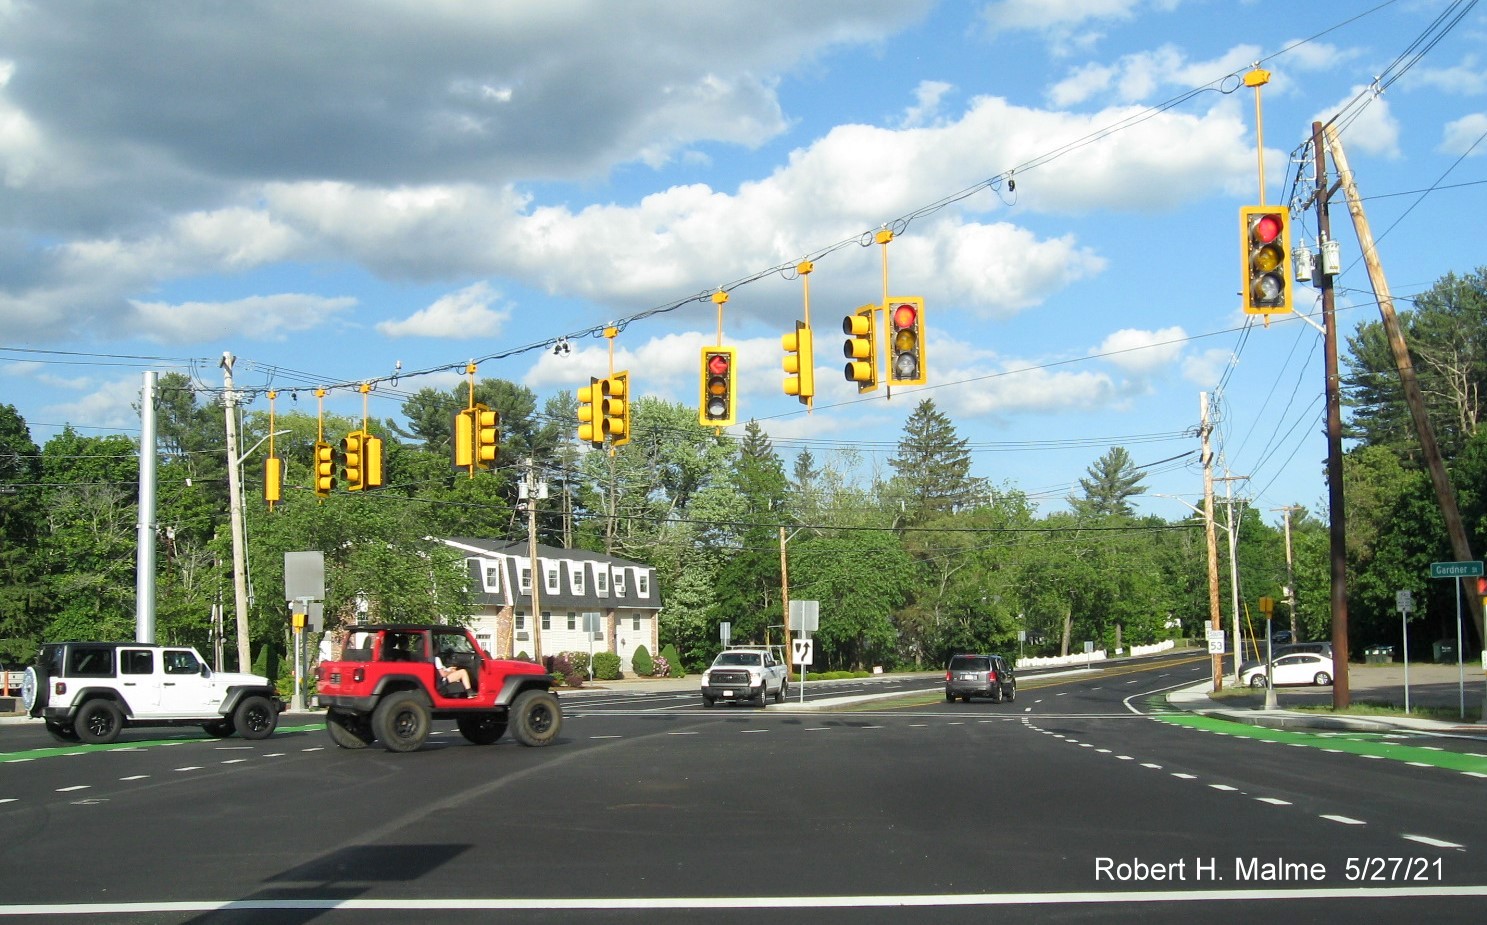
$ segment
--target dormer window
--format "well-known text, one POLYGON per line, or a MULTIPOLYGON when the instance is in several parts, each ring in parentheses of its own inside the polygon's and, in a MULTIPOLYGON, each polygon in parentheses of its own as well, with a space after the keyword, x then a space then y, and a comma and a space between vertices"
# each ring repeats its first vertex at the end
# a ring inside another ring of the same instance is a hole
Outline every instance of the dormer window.
POLYGON ((625 593, 624 571, 616 571, 613 577, 615 594, 622 597, 625 593))
POLYGON ((499 564, 489 564, 485 566, 483 578, 485 591, 495 594, 501 593, 501 570, 499 564))
POLYGON ((597 593, 601 596, 608 596, 608 574, 604 571, 598 571, 595 576, 597 593))
POLYGON ((546 581, 546 588, 548 593, 557 593, 559 590, 559 571, 555 564, 553 567, 545 569, 546 581))
POLYGON ((570 578, 573 588, 575 595, 582 595, 585 593, 584 582, 584 572, 581 565, 574 565, 570 571, 570 578))
POLYGON ((520 573, 520 592, 526 594, 530 594, 532 586, 532 578, 530 566, 523 566, 520 573))
POLYGON ((643 597, 649 596, 648 583, 648 573, 642 573, 637 576, 637 593, 643 597))

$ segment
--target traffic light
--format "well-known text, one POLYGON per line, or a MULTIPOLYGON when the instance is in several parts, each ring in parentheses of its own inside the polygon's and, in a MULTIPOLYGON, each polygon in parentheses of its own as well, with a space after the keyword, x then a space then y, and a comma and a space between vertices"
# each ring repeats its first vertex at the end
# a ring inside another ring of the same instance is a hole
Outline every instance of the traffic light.
POLYGON ((470 410, 473 422, 473 462, 476 467, 484 469, 492 468, 498 458, 499 428, 499 412, 483 404, 476 404, 470 410))
POLYGON ((600 382, 602 405, 602 433, 609 438, 613 447, 628 443, 630 438, 630 410, 628 380, 628 371, 622 371, 613 374, 600 382))
POLYGON ((783 383, 784 394, 796 396, 801 403, 809 405, 814 395, 814 371, 813 336, 811 328, 803 322, 797 320, 794 332, 783 335, 781 341, 786 354, 783 360, 783 369, 788 374, 783 383))
POLYGON ((715 346, 701 348, 701 394, 699 412, 699 421, 703 426, 720 427, 736 424, 736 413, 734 384, 735 348, 715 346))
POLYGON ((265 501, 271 505, 282 500, 283 470, 283 459, 275 456, 270 456, 265 459, 264 466, 264 483, 263 496, 265 501))
POLYGON ((1248 314, 1269 314, 1290 312, 1293 308, 1292 284, 1288 264, 1290 250, 1289 213, 1285 207, 1247 206, 1240 209, 1242 271, 1243 275, 1243 309, 1248 314))
POLYGON ((847 381, 856 383, 859 393, 875 390, 878 386, 877 371, 876 331, 873 323, 876 306, 867 305, 844 317, 842 326, 844 334, 848 335, 843 346, 843 354, 848 361, 845 365, 844 374, 847 381))
POLYGON ((364 431, 363 449, 364 453, 363 467, 365 473, 363 478, 365 488, 373 489, 382 487, 384 483, 383 474, 383 439, 364 431))
POLYGON ((348 491, 361 491, 366 488, 365 475, 365 441, 367 434, 362 431, 353 431, 346 434, 341 441, 341 457, 345 482, 348 491))
POLYGON ((578 403, 577 418, 580 423, 577 432, 579 440, 595 446, 602 446, 604 436, 601 410, 595 408, 596 402, 602 406, 601 380, 591 377, 589 386, 581 387, 577 393, 578 403))
POLYGON ((887 308, 887 334, 885 338, 889 352, 886 375, 888 385, 921 385, 926 383, 924 332, 924 300, 920 297, 902 297, 889 300, 887 308))
POLYGON ((472 412, 466 408, 454 412, 452 423, 452 438, 451 443, 453 468, 465 469, 473 473, 475 455, 474 448, 474 424, 472 412))
POLYGON ((336 486, 336 453, 334 445, 323 441, 317 441, 314 445, 313 481, 315 494, 322 498, 328 497, 336 486))

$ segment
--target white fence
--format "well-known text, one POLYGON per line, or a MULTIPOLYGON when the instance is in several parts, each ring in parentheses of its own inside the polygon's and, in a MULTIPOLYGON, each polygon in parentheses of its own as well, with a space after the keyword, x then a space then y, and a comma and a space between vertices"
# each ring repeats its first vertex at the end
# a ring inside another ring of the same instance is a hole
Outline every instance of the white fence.
MULTIPOLYGON (((1077 665, 1106 660, 1108 656, 1104 649, 1097 649, 1090 653, 1081 652, 1064 656, 1018 658, 1015 666, 1020 669, 1077 665)), ((1173 649, 1175 645, 1174 641, 1169 639, 1158 643, 1131 647, 1129 652, 1130 656, 1140 656, 1173 649)))

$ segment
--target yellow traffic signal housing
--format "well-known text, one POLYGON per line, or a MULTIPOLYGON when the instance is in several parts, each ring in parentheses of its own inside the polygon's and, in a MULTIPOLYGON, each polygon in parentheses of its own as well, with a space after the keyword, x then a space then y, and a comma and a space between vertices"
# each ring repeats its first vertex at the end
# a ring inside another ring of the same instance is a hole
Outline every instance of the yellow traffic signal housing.
POLYGON ((865 305, 843 318, 842 328, 847 337, 843 345, 843 353, 848 362, 844 366, 844 374, 847 381, 856 383, 859 393, 875 390, 878 386, 876 335, 874 320, 875 305, 865 305))
POLYGON ((1289 259, 1290 250, 1289 211, 1282 206, 1247 206, 1240 209, 1243 310, 1251 314, 1273 314, 1292 312, 1293 298, 1289 259))
POLYGON ((313 486, 315 494, 321 498, 328 497, 336 486, 336 470, 337 464, 335 446, 323 441, 317 441, 314 445, 313 486))
POLYGON ((699 423, 709 427, 722 427, 736 424, 736 404, 734 380, 734 373, 736 362, 736 349, 729 347, 715 346, 702 348, 701 359, 699 423))
POLYGON ((473 425, 473 463, 477 468, 486 469, 493 468, 498 458, 499 450, 499 412, 483 404, 476 404, 470 409, 473 425))
POLYGON ((341 441, 341 457, 345 483, 348 491, 360 491, 365 489, 365 454, 364 450, 366 434, 362 431, 353 431, 346 434, 341 441))
POLYGON ((630 439, 630 401, 628 379, 628 370, 614 373, 600 382, 602 409, 602 434, 610 439, 612 447, 627 444, 630 439))
POLYGON ((382 487, 384 483, 383 471, 383 440, 369 432, 363 431, 363 484, 365 489, 373 489, 382 487))
POLYGON ((577 431, 579 440, 597 447, 603 444, 604 435, 600 409, 595 407, 597 403, 602 405, 601 380, 591 377, 589 386, 578 388, 577 396, 578 400, 577 417, 579 424, 577 431))
POLYGON ((452 464, 454 468, 467 470, 473 473, 475 454, 475 433, 473 416, 469 409, 461 409, 453 414, 451 447, 452 451, 452 464))
POLYGON ((264 462, 264 483, 263 496, 265 501, 271 505, 282 501, 283 475, 283 459, 275 456, 268 456, 264 462))
POLYGON ((814 369, 813 336, 811 328, 803 322, 797 320, 794 332, 784 334, 781 339, 782 346, 786 353, 783 362, 783 368, 787 375, 782 386, 785 394, 797 397, 800 402, 809 405, 814 395, 814 369))
POLYGON ((888 385, 921 385, 926 383, 924 320, 924 300, 920 297, 897 297, 889 300, 886 309, 886 325, 885 342, 887 347, 886 380, 888 385))

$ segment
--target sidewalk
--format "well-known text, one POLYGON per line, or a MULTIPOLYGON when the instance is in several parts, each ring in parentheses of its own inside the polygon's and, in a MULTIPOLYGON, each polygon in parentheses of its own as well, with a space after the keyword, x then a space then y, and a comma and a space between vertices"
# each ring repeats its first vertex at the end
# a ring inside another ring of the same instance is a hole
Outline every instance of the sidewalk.
MULTIPOLYGON (((1437 717, 1442 712, 1459 714, 1464 696, 1466 720, 1425 718, 1405 714, 1377 716, 1329 714, 1295 707, 1330 707, 1334 701, 1332 687, 1287 687, 1276 689, 1277 709, 1266 710, 1264 689, 1229 692, 1233 677, 1225 676, 1226 693, 1212 697, 1210 681, 1168 694, 1169 703, 1180 709, 1230 721, 1274 728, 1298 728, 1376 732, 1409 731, 1456 732, 1480 735, 1487 731, 1487 726, 1476 722, 1484 703, 1484 677, 1479 665, 1464 665, 1464 687, 1456 665, 1413 663, 1409 664, 1409 700, 1412 711, 1428 706, 1437 717)), ((1402 710, 1405 702, 1404 665, 1397 663, 1378 665, 1349 665, 1350 703, 1387 705, 1402 710)))

